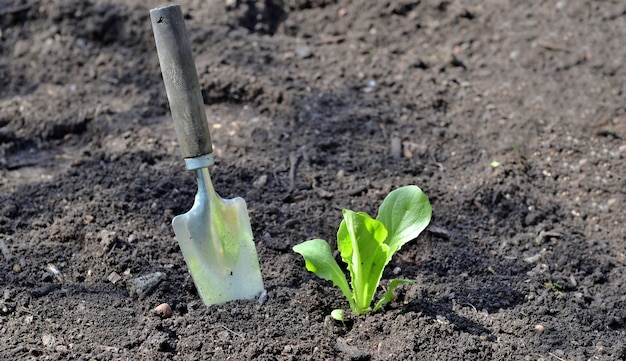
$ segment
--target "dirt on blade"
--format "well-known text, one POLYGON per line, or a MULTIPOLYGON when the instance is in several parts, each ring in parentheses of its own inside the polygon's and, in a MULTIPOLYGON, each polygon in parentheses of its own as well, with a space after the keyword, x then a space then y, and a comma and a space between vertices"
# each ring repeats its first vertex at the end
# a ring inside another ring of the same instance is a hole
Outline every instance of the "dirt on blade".
POLYGON ((410 1, 325 0, 315 1, 182 1, 218 160, 211 176, 222 197, 242 196, 247 202, 267 293, 259 300, 204 307, 196 292, 170 225, 171 218, 190 209, 196 189, 194 176, 184 170, 168 108, 149 20, 148 7, 129 0, 55 1, 0 1, 0 330, 2 359, 314 360, 335 359, 405 360, 487 359, 501 360, 626 359, 626 214, 626 106, 626 4, 620 1, 410 1), (301 257, 290 250, 293 245, 312 238, 334 240, 343 207, 372 214, 389 190, 415 183, 430 196, 434 220, 421 238, 406 245, 393 259, 382 279, 411 278, 417 283, 399 287, 396 299, 378 313, 337 322, 328 317, 333 308, 349 309, 339 291, 306 270, 301 257), (171 317, 161 317, 152 310, 165 303, 171 306, 171 317))

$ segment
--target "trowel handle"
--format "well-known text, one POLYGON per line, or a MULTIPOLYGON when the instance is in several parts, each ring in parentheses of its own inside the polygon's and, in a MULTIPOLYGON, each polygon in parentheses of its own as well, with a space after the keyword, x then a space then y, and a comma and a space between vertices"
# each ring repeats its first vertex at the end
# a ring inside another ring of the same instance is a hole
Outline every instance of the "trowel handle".
POLYGON ((212 153, 212 145, 204 105, 189 39, 181 9, 178 4, 150 10, 151 21, 160 65, 172 116, 182 153, 185 158, 193 158, 207 155, 212 153))

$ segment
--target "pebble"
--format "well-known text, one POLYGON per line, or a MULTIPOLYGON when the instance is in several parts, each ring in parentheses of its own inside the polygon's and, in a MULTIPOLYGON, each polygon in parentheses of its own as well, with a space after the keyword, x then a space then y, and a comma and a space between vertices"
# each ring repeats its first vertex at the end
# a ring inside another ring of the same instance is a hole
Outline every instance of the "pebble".
POLYGON ((365 356, 369 356, 355 346, 349 345, 347 341, 341 337, 336 338, 336 346, 339 351, 342 352, 352 359, 356 359, 365 358, 365 356))
POLYGON ((45 347, 52 347, 55 345, 56 341, 56 337, 50 334, 45 334, 43 335, 42 336, 42 342, 45 347))
POLYGON ((252 183, 253 187, 258 189, 263 187, 267 184, 268 176, 265 174, 262 175, 252 183))
POLYGON ((396 159, 400 159, 402 156, 402 150, 401 139, 398 137, 395 137, 395 136, 391 138, 391 154, 392 158, 396 159))
POLYGON ((155 313, 163 318, 168 318, 172 316, 172 310, 169 304, 167 303, 162 303, 154 308, 155 313))
POLYGON ((263 290, 263 291, 260 295, 258 299, 258 302, 261 306, 265 304, 266 303, 268 299, 268 295, 267 290, 263 290))
POLYGON ((313 56, 313 53, 309 47, 305 45, 296 45, 296 46, 294 50, 295 52, 300 58, 305 59, 309 58, 313 56))
POLYGON ((162 281, 166 279, 166 275, 161 272, 156 272, 148 274, 126 281, 126 286, 131 296, 137 296, 140 298, 142 298, 148 294, 162 281))
POLYGON ((115 284, 121 280, 123 278, 116 272, 112 272, 107 278, 109 282, 115 284))

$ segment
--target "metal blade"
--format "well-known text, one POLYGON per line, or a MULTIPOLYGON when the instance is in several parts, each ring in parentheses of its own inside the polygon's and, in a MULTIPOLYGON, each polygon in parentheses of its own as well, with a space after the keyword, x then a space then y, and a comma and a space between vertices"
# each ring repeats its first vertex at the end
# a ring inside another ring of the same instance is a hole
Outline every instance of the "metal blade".
POLYGON ((175 217, 172 222, 177 239, 198 291, 204 303, 208 305, 218 304, 237 299, 251 299, 257 297, 264 288, 246 204, 244 198, 222 199, 215 193, 207 168, 197 169, 198 189, 193 206, 189 212, 175 217))

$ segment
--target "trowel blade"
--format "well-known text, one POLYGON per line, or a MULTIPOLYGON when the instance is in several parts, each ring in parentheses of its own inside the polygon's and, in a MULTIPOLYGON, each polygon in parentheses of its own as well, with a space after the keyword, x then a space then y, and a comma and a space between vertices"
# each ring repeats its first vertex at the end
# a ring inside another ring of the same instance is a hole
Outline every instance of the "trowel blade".
POLYGON ((191 210, 174 218, 172 224, 181 249, 199 294, 206 305, 219 304, 238 299, 251 299, 258 296, 264 288, 247 208, 244 198, 222 199, 215 193, 207 168, 198 170, 198 192, 191 210))

